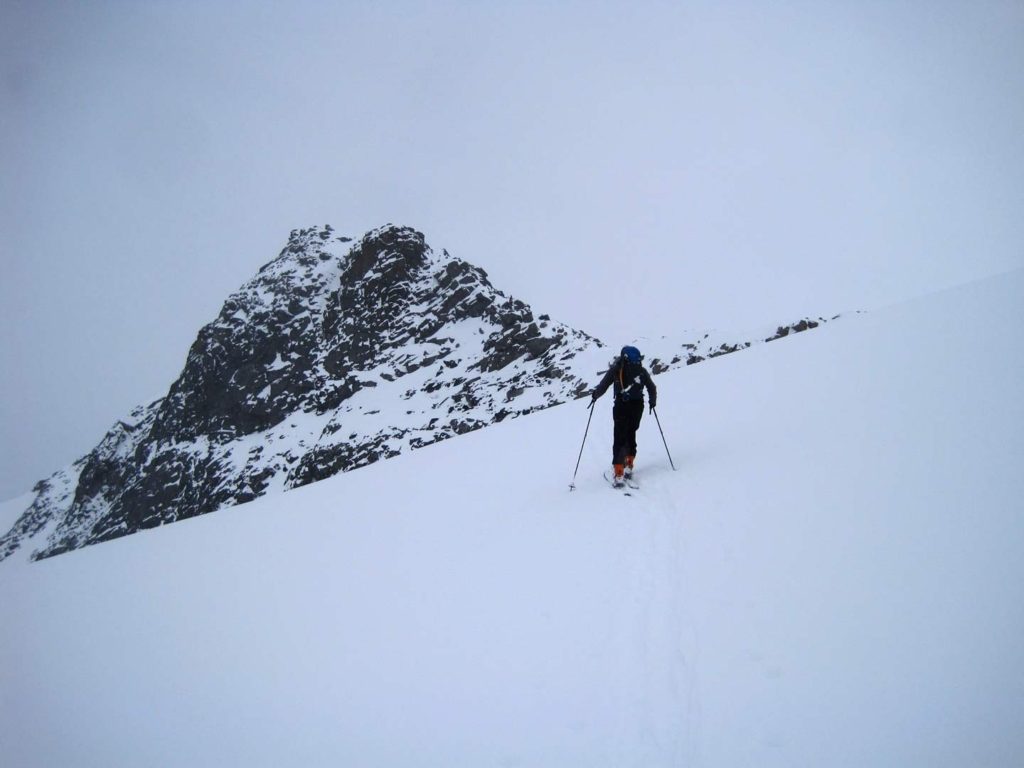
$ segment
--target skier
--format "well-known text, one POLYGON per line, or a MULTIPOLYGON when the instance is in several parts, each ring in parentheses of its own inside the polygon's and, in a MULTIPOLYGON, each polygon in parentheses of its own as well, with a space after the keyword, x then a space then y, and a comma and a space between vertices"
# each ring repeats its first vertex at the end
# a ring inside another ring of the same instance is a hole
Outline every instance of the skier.
POLYGON ((651 411, 656 407, 657 391, 649 373, 642 365, 643 356, 635 346, 625 346, 618 357, 613 361, 609 369, 592 393, 590 405, 591 409, 610 386, 614 384, 613 422, 614 426, 613 449, 613 485, 620 488, 627 477, 632 476, 636 451, 636 432, 642 419, 644 404, 644 387, 649 392, 651 411))

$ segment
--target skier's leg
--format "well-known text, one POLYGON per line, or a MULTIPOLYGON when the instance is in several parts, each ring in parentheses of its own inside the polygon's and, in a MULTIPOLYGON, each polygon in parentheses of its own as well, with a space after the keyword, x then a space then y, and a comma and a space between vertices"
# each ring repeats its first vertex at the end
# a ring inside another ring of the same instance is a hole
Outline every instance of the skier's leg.
POLYGON ((626 423, 624 438, 625 443, 623 447, 624 455, 624 475, 632 476, 634 468, 634 461, 637 450, 636 435, 643 413, 643 402, 628 402, 628 408, 624 408, 623 418, 626 423))
POLYGON ((623 465, 628 450, 630 437, 629 432, 631 420, 623 403, 616 403, 613 409, 613 465, 618 466, 623 465))
POLYGON ((629 403, 627 443, 625 446, 625 454, 634 458, 637 452, 636 434, 643 416, 643 409, 644 405, 642 401, 637 401, 629 403))

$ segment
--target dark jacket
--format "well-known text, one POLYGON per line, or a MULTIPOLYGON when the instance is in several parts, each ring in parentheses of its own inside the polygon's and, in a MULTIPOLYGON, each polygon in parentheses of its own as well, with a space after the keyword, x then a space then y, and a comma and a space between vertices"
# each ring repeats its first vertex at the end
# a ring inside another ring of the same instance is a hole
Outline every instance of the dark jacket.
POLYGON ((645 387, 649 394, 651 408, 656 407, 657 397, 657 390, 648 371, 639 363, 631 363, 620 357, 614 361, 607 372, 592 393, 592 399, 596 400, 602 396, 610 386, 614 385, 615 402, 632 401, 643 402, 643 391, 645 387))

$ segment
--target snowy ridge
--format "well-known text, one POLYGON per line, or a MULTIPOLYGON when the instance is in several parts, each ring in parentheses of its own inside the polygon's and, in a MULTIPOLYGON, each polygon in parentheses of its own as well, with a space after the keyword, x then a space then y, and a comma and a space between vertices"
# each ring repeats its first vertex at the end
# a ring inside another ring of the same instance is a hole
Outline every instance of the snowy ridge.
POLYGON ((813 319, 808 317, 794 323, 769 329, 763 329, 759 332, 730 333, 714 330, 700 334, 696 332, 682 334, 685 341, 666 337, 633 339, 633 343, 645 351, 645 363, 653 376, 665 372, 750 348, 756 345, 781 339, 793 334, 816 328, 829 321, 839 319, 839 314, 828 319, 821 317, 813 319), (735 341, 735 339, 749 339, 745 341, 735 341))
MULTIPOLYGON (((416 230, 389 225, 370 232, 358 241, 336 235, 330 226, 293 231, 281 254, 226 300, 217 318, 198 332, 182 373, 162 399, 140 408, 114 426, 90 454, 38 486, 37 498, 0 542, 0 560, 31 540, 39 559, 294 488, 487 426, 584 396, 594 386, 615 352, 594 337, 555 321, 493 287, 482 270, 445 252, 436 253, 416 230)), ((739 341, 708 332, 683 339, 643 340, 649 368, 656 374, 816 326, 821 320, 806 320, 739 341)))

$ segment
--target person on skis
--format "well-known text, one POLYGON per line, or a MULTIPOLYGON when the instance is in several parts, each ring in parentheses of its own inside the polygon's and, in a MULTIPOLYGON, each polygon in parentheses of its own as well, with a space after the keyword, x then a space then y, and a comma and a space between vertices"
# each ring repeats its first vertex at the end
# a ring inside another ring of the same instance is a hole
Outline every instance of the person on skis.
POLYGON ((625 346, 618 357, 613 361, 609 369, 592 393, 590 407, 594 406, 610 386, 614 386, 613 422, 614 426, 613 447, 613 485, 619 487, 623 485, 626 477, 632 476, 637 449, 636 434, 642 418, 644 406, 644 388, 649 393, 651 411, 656 407, 657 391, 650 375, 642 364, 643 357, 637 347, 625 346))

